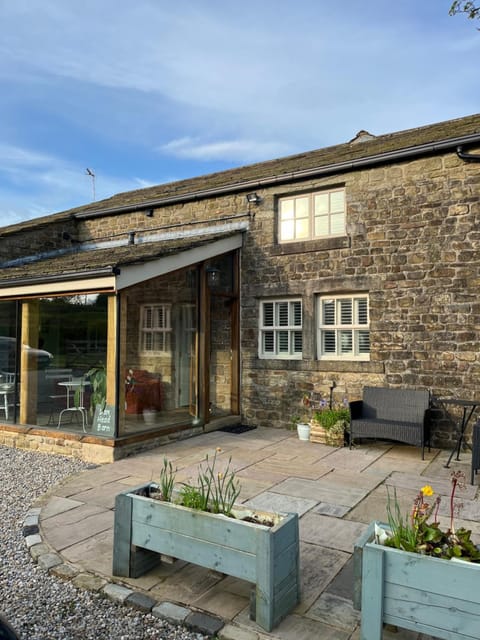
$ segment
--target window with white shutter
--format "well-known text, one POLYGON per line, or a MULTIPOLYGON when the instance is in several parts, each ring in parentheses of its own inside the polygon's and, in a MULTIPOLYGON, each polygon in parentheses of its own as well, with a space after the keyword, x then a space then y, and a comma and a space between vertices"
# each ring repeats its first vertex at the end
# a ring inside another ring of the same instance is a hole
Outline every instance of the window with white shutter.
POLYGON ((370 352, 369 303, 367 294, 354 294, 356 295, 328 296, 319 296, 318 301, 318 331, 317 350, 319 359, 370 360, 370 352))
POLYGON ((302 300, 282 300, 261 301, 260 307, 259 350, 259 358, 279 358, 302 359, 302 300))
POLYGON ((171 305, 167 304, 155 304, 151 305, 144 305, 141 309, 140 338, 140 350, 143 352, 154 353, 169 352, 171 348, 171 334, 172 330, 171 323, 171 305))

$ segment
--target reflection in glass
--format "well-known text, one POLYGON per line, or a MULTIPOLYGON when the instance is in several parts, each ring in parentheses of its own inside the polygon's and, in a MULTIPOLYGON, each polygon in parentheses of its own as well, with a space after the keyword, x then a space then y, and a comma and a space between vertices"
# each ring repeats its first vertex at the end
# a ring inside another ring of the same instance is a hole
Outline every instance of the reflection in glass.
POLYGON ((152 279, 129 288, 125 293, 126 311, 124 316, 125 356, 121 365, 121 380, 124 385, 124 412, 120 414, 120 434, 129 434, 152 429, 169 428, 176 425, 198 424, 197 409, 197 285, 198 280, 195 269, 189 268, 152 279))

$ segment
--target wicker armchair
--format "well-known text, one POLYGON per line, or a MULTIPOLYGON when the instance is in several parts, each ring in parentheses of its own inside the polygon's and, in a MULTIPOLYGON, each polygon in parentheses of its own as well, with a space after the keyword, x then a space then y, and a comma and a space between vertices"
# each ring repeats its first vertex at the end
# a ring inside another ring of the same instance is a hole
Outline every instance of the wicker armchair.
POLYGON ((430 438, 427 412, 430 405, 430 395, 428 390, 399 389, 376 387, 365 387, 363 391, 363 400, 350 402, 350 448, 352 448, 355 438, 377 438, 397 441, 421 447, 423 460, 425 444, 428 444, 430 451, 430 438))

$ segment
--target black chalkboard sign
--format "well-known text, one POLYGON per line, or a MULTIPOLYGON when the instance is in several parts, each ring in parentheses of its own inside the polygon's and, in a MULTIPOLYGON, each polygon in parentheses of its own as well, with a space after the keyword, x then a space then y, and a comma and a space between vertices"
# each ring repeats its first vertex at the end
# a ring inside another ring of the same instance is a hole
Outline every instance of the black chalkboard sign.
POLYGON ((103 410, 98 404, 95 409, 95 414, 94 414, 92 430, 97 434, 106 436, 108 435, 113 436, 115 431, 115 407, 112 405, 106 405, 103 410))

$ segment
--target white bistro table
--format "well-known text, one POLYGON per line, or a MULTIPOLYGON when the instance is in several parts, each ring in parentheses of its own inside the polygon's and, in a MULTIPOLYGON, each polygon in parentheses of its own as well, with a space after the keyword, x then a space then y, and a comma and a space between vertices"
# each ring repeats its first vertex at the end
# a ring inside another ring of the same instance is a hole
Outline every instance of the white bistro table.
POLYGON ((88 422, 88 415, 87 410, 84 405, 84 395, 86 386, 90 386, 90 382, 86 381, 82 378, 74 378, 70 380, 56 383, 66 389, 66 406, 60 413, 57 428, 60 428, 63 414, 67 412, 80 412, 82 419, 82 428, 85 433, 88 422), (78 404, 75 403, 74 397, 77 390, 78 390, 78 404))

